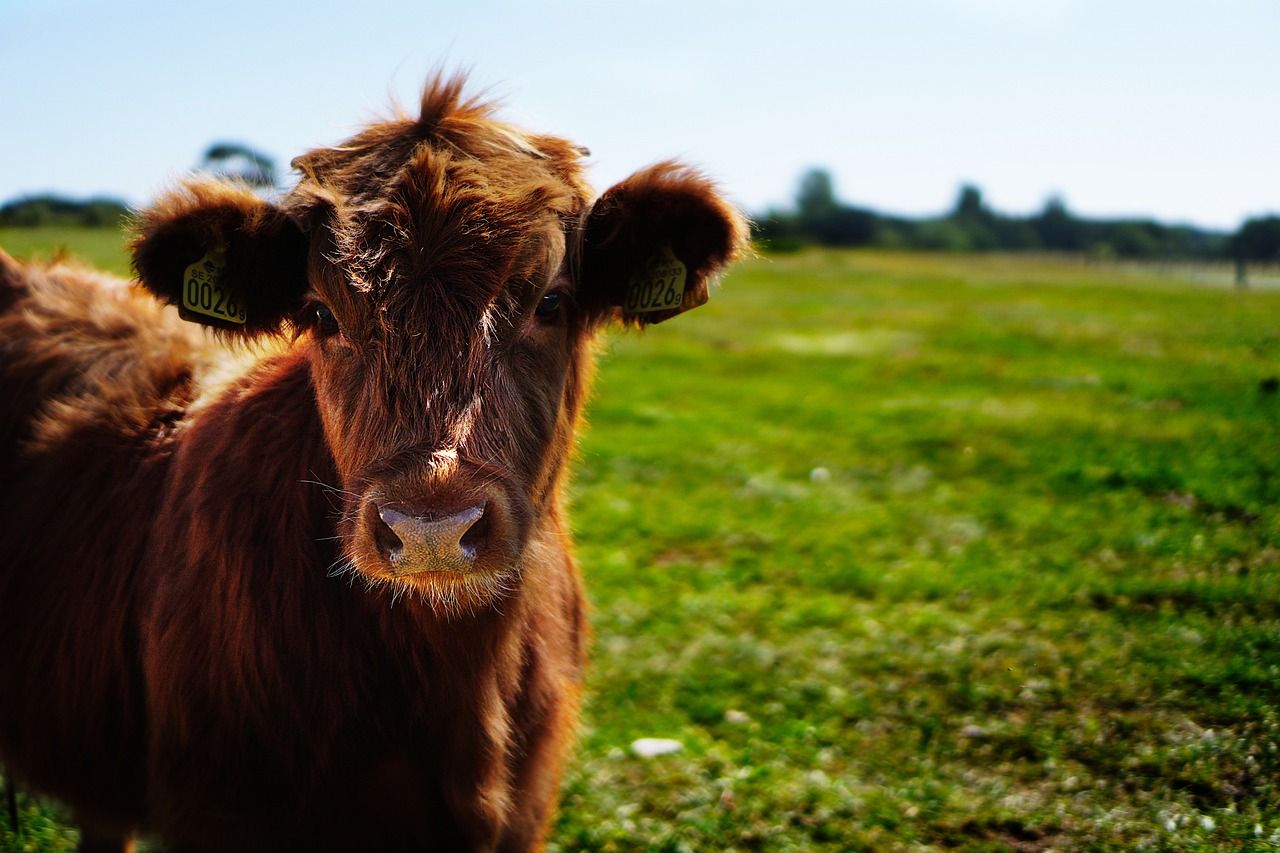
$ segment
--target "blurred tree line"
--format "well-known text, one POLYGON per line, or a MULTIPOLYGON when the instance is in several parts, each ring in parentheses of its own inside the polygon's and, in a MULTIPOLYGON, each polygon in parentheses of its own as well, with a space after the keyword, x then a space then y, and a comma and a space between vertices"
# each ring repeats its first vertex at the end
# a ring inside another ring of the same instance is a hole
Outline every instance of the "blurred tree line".
POLYGON ((128 212, 128 206, 121 200, 109 198, 92 198, 82 201, 51 194, 20 197, 0 206, 0 227, 63 226, 82 226, 91 227, 118 226, 128 212))
MULTIPOLYGON (((23 196, 0 206, 0 227, 65 226, 99 227, 106 226, 118 227, 129 212, 128 204, 119 199, 100 197, 78 200, 52 194, 23 196)), ((244 144, 233 142, 215 142, 206 149, 195 171, 240 181, 264 193, 273 192, 278 186, 276 165, 270 157, 244 144)))
POLYGON ((767 250, 784 251, 804 245, 859 246, 946 251, 1040 250, 1084 253, 1095 256, 1144 259, 1183 258, 1258 260, 1280 260, 1280 216, 1250 219, 1234 234, 1181 225, 1167 225, 1148 219, 1091 220, 1073 214, 1060 197, 1050 198, 1041 212, 1028 216, 1009 216, 989 208, 976 185, 963 185, 952 209, 942 216, 929 218, 898 217, 846 204, 837 197, 832 176, 826 169, 815 168, 800 177, 794 210, 771 210, 755 221, 756 237, 767 250))
MULTIPOLYGON (((815 167, 800 177, 794 210, 770 210, 755 221, 756 238, 767 250, 784 251, 804 245, 861 246, 942 251, 1039 250, 1087 253, 1094 256, 1145 259, 1186 258, 1280 261, 1280 215, 1249 219, 1233 234, 1182 225, 1165 225, 1149 219, 1091 220, 1072 214, 1060 197, 1051 198, 1039 213, 1023 217, 1002 214, 987 206, 978 187, 963 185, 951 211, 940 217, 914 218, 895 216, 847 204, 838 199, 830 171, 815 167)), ((19 198, 0 206, 0 227, 42 226, 118 226, 129 210, 122 200, 101 197, 80 201, 46 193, 19 198)), ((240 142, 215 142, 206 149, 196 171, 241 181, 268 195, 279 187, 276 165, 270 157, 240 142)))

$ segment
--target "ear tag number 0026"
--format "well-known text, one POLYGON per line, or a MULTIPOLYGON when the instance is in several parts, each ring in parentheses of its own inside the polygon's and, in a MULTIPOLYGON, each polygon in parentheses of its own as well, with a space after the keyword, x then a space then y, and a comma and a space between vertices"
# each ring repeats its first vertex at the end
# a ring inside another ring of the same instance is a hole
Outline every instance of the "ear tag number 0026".
POLYGON ((682 303, 687 273, 685 264, 676 257, 669 246, 663 246, 659 253, 653 257, 643 269, 632 276, 629 282, 623 306, 627 312, 640 313, 678 309, 682 303))
POLYGON ((187 267, 183 278, 182 301, 183 314, 192 313, 212 318, 223 323, 242 325, 246 322, 245 306, 233 295, 224 289, 220 284, 225 267, 225 247, 219 246, 210 250, 202 257, 187 267))

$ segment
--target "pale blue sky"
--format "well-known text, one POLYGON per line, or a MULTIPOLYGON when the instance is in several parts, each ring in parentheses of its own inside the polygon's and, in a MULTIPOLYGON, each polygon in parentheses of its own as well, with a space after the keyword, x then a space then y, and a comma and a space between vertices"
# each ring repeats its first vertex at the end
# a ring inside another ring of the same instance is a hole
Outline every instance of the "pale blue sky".
POLYGON ((1280 210, 1280 3, 1275 0, 1109 0, 898 0, 894 2, 527 2, 255 3, 119 2, 96 4, 66 0, 0 0, 0 200, 35 191, 114 194, 141 203, 193 164, 213 139, 242 140, 286 162, 309 147, 338 141, 397 97, 408 103, 433 66, 470 67, 474 84, 502 96, 515 122, 569 137, 593 149, 593 176, 600 187, 655 159, 677 154, 705 166, 750 211, 791 200, 798 173, 811 164, 831 167, 841 196, 854 203, 914 215, 949 208, 960 182, 975 181, 999 210, 1029 213, 1060 192, 1073 210, 1090 215, 1142 214, 1233 229, 1247 215, 1280 210))

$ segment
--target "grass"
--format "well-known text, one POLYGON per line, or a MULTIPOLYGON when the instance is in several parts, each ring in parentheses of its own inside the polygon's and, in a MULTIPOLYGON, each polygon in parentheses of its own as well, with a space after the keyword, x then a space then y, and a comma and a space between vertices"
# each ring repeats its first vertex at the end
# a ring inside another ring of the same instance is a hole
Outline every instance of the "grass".
POLYGON ((27 228, 0 228, 0 247, 13 256, 29 259, 48 260, 64 252, 74 255, 94 267, 123 276, 130 275, 130 263, 120 232, 111 228, 95 228, 71 226, 48 226, 27 228))
MULTIPOLYGON (((594 606, 595 636, 583 724, 552 837, 552 850, 815 850, 1268 849, 1280 844, 1280 497, 1280 291, 1233 291, 1154 270, 1100 266, 1065 259, 810 252, 744 263, 704 309, 647 331, 608 338, 572 493, 578 551, 594 606), (647 760, 632 755, 630 742, 645 735, 680 740, 681 752, 647 760)), ((54 806, 23 796, 28 850, 69 849, 54 806)))

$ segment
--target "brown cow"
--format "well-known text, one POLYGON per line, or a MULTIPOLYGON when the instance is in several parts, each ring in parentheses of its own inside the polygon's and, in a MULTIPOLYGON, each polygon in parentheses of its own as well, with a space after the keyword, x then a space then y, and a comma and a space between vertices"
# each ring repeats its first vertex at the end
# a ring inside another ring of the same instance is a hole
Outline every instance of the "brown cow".
POLYGON ((299 184, 276 205, 226 183, 190 182, 140 215, 133 247, 142 289, 65 264, 23 267, 0 255, 0 760, 20 781, 67 801, 84 827, 84 849, 122 849, 134 831, 153 832, 175 850, 522 850, 539 846, 551 814, 581 685, 585 605, 570 550, 561 490, 591 367, 590 338, 610 317, 638 325, 673 316, 704 301, 709 278, 743 249, 744 221, 696 171, 668 162, 640 171, 592 203, 576 147, 554 136, 530 135, 498 121, 454 79, 429 83, 418 115, 375 123, 342 144, 298 157, 299 184), (221 331, 182 321, 151 294, 221 331))

